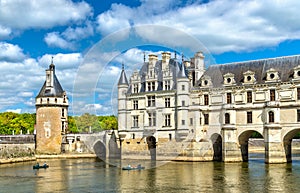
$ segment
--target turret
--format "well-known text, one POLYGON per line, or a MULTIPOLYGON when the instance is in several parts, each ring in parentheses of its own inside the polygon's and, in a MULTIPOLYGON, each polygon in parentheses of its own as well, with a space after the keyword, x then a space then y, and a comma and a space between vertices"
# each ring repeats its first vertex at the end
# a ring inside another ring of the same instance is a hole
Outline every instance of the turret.
POLYGON ((118 84, 118 128, 119 130, 123 130, 126 129, 126 109, 127 111, 126 102, 126 94, 128 90, 129 84, 128 86, 128 82, 124 68, 124 66, 122 63, 122 69, 118 84))
POLYGON ((52 61, 48 69, 46 71, 46 79, 44 84, 36 98, 36 152, 44 154, 56 154, 61 152, 62 138, 62 134, 65 134, 67 132, 68 104, 68 98, 65 91, 62 88, 55 74, 55 66, 52 61))

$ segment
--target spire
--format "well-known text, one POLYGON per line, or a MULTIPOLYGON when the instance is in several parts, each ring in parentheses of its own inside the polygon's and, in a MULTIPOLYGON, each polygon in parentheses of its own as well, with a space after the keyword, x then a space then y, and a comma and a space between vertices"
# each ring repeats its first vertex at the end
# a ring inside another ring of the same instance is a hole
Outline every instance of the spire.
POLYGON ((122 62, 122 70, 119 80, 118 85, 125 85, 123 84, 128 85, 128 82, 124 68, 124 64, 122 62))
POLYGON ((55 65, 53 63, 53 59, 54 57, 52 55, 51 59, 51 63, 49 67, 49 69, 54 71, 55 69, 55 65))
POLYGON ((178 74, 178 78, 187 78, 186 73, 186 71, 184 63, 182 63, 182 67, 178 74))

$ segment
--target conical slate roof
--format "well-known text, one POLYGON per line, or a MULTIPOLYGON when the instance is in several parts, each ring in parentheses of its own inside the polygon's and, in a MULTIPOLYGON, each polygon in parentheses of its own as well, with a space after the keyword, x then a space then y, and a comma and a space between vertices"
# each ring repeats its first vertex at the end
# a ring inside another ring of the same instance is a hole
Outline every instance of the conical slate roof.
POLYGON ((128 82, 124 68, 124 66, 122 66, 122 70, 121 75, 119 79, 118 85, 125 85, 123 84, 128 85, 128 82))
POLYGON ((40 91, 37 97, 62 97, 64 93, 64 91, 57 78, 55 74, 54 76, 54 83, 53 87, 46 87, 46 81, 45 81, 43 86, 40 91))
POLYGON ((63 97, 64 93, 64 91, 60 83, 55 74, 55 66, 52 61, 49 67, 49 70, 52 71, 53 71, 53 86, 46 86, 46 80, 43 85, 43 86, 40 91, 38 95, 37 94, 37 98, 40 97, 63 97))

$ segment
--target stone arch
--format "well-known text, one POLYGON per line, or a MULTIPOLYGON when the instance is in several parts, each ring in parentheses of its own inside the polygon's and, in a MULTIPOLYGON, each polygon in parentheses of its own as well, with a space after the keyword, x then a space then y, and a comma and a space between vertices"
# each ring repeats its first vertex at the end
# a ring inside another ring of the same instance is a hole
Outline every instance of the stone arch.
POLYGON ((98 140, 94 143, 93 148, 93 149, 95 153, 97 156, 98 157, 103 160, 105 160, 107 156, 105 155, 107 154, 106 149, 106 145, 100 140, 98 140))
POLYGON ((254 132, 258 132, 261 136, 263 136, 261 132, 256 130, 248 130, 241 132, 238 136, 238 140, 240 147, 242 158, 243 161, 248 161, 249 159, 248 147, 249 139, 254 132))
POLYGON ((282 139, 284 147, 286 158, 287 162, 291 162, 292 160, 292 140, 295 136, 296 134, 300 132, 300 128, 296 128, 298 129, 294 129, 287 132, 283 135, 283 139, 282 139))
POLYGON ((215 133, 213 134, 212 134, 210 138, 212 142, 213 152, 213 160, 216 161, 222 161, 222 136, 220 134, 216 133, 215 133))
POLYGON ((148 147, 148 148, 150 152, 151 160, 156 160, 156 138, 153 136, 148 136, 146 139, 146 140, 148 147))

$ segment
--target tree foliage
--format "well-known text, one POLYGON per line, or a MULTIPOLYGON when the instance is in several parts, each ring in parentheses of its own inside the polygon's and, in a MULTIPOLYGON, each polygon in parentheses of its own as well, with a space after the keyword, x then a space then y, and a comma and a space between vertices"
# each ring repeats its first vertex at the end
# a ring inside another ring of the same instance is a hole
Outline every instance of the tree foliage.
POLYGON ((14 134, 12 133, 19 134, 26 134, 27 132, 32 133, 33 133, 34 129, 35 119, 35 114, 31 114, 27 113, 21 114, 10 112, 2 112, 4 113, 0 113, 0 134, 14 134))

